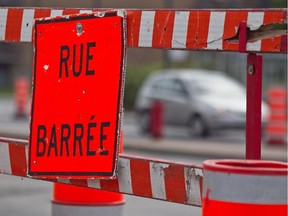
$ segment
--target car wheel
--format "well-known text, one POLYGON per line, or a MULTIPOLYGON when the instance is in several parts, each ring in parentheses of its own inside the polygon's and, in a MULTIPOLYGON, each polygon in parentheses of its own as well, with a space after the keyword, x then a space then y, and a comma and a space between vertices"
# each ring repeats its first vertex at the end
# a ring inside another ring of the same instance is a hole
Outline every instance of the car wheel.
POLYGON ((147 134, 145 133, 149 133, 150 123, 150 115, 149 111, 145 111, 138 114, 138 119, 141 132, 147 134))
POLYGON ((204 121, 201 117, 202 116, 196 116, 192 117, 189 122, 188 127, 188 131, 190 136, 193 137, 206 137, 210 134, 209 133, 208 129, 204 121))

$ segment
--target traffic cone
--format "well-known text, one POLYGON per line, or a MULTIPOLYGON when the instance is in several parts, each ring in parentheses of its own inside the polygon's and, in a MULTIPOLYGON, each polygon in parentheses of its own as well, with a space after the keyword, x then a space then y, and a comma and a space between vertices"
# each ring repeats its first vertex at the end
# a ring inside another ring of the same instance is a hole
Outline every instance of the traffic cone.
POLYGON ((54 195, 52 203, 52 215, 55 216, 101 216, 105 215, 114 216, 123 216, 124 196, 119 193, 108 192, 94 189, 84 188, 56 183, 54 185, 54 195))
POLYGON ((283 145, 287 143, 287 90, 284 88, 279 87, 275 88, 276 87, 269 89, 267 93, 269 107, 270 109, 270 115, 268 118, 268 120, 266 128, 266 142, 269 144, 279 144, 283 145))
POLYGON ((254 215, 269 216, 273 215, 282 216, 287 216, 287 182, 288 164, 284 163, 271 161, 243 160, 209 160, 203 162, 203 173, 204 177, 203 181, 202 202, 202 216, 256 216, 254 215))
MULTIPOLYGON (((109 192, 93 189, 74 186, 57 183, 54 183, 54 188, 52 204, 52 216, 123 216, 123 209, 125 201, 124 199, 124 195, 120 193, 109 192)), ((123 132, 121 132, 120 141, 120 151, 122 151, 123 145, 123 132)))
POLYGON ((26 110, 28 102, 29 94, 29 90, 30 86, 29 83, 29 79, 25 77, 20 77, 16 79, 14 87, 15 94, 16 110, 15 114, 15 118, 20 118, 27 117, 27 113, 26 110))

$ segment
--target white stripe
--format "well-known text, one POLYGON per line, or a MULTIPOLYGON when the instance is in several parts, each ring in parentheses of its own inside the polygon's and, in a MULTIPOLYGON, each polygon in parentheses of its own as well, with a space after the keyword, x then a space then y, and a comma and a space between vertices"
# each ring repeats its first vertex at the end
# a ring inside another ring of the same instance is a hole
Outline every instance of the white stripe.
POLYGON ((60 178, 56 180, 60 183, 69 184, 70 184, 70 179, 66 178, 60 178))
MULTIPOLYGON (((247 23, 247 27, 251 28, 249 29, 252 30, 256 30, 262 26, 264 19, 264 12, 249 12, 248 14, 247 23)), ((261 49, 261 44, 262 40, 256 40, 258 41, 248 42, 247 45, 247 51, 260 51, 261 49)))
POLYGON ((280 176, 266 175, 255 175, 228 173, 220 173, 204 170, 204 178, 203 197, 209 192, 209 199, 221 201, 235 202, 239 203, 262 204, 287 204, 287 175, 280 176))
POLYGON ((186 48, 187 34, 188 30, 189 12, 184 12, 176 11, 175 16, 174 22, 174 26, 172 40, 172 48, 186 48))
POLYGON ((150 173, 151 181, 152 195, 153 197, 158 199, 162 199, 166 200, 166 196, 165 181, 164 177, 165 175, 164 169, 168 167, 170 165, 151 162, 150 163, 150 173))
POLYGON ((203 173, 201 169, 193 168, 189 168, 185 167, 184 171, 185 175, 185 184, 187 199, 187 203, 192 205, 197 205, 201 206, 201 198, 200 183, 202 176, 203 178, 203 173))
POLYGON ((62 16, 63 12, 63 10, 51 10, 50 18, 51 17, 53 17, 62 16))
POLYGON ((24 9, 22 20, 21 33, 20 41, 23 42, 30 42, 32 39, 32 30, 34 19, 34 14, 35 10, 33 9, 24 9))
POLYGON ((155 11, 142 11, 141 21, 140 25, 139 42, 139 47, 152 47, 152 41, 153 35, 154 23, 155 11))
POLYGON ((121 158, 119 159, 118 172, 119 176, 118 180, 119 186, 119 191, 123 193, 125 193, 132 194, 133 192, 131 178, 130 160, 125 158, 121 158))
POLYGON ((0 40, 5 40, 6 28, 7 19, 8 9, 0 9, 0 40))
POLYGON ((12 174, 11 166, 10 162, 9 145, 10 144, 6 143, 0 142, 0 172, 3 173, 8 174, 12 174))
POLYGON ((211 12, 210 17, 209 25, 209 29, 207 43, 207 48, 210 49, 218 49, 222 50, 223 49, 222 44, 223 40, 223 36, 225 20, 226 12, 211 12))
POLYGON ((91 188, 101 189, 100 180, 98 179, 88 179, 87 182, 88 187, 91 188))
POLYGON ((87 14, 94 12, 91 10, 80 10, 80 14, 88 13, 87 14))

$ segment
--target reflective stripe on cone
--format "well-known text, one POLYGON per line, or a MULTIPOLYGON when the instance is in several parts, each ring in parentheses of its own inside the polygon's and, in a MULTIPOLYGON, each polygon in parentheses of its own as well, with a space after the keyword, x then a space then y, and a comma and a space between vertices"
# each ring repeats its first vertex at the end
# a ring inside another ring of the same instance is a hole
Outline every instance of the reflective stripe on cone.
POLYGON ((52 214, 52 215, 56 215, 67 216, 65 215, 74 216, 87 216, 85 215, 94 216, 101 216, 105 215, 110 216, 121 216, 123 211, 123 205, 119 206, 100 206, 96 208, 95 206, 80 206, 57 204, 53 203, 52 214))
POLYGON ((202 216, 220 215, 223 216, 229 215, 238 216, 253 216, 257 215, 266 216, 270 215, 287 216, 287 177, 288 167, 287 163, 268 161, 244 160, 209 160, 204 162, 203 166, 204 170, 204 176, 202 198, 202 216))

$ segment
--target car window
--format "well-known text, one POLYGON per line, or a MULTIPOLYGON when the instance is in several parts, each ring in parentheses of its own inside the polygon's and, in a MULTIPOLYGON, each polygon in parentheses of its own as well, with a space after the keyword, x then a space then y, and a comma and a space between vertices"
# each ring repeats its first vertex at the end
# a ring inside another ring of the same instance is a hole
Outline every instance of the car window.
POLYGON ((161 79, 163 80, 158 80, 153 83, 152 88, 158 90, 164 90, 169 91, 173 90, 173 81, 170 79, 161 79))
POLYGON ((173 91, 174 89, 175 93, 185 95, 187 95, 187 91, 182 81, 177 79, 174 79, 173 82, 173 91))
POLYGON ((211 94, 216 95, 214 94, 225 96, 241 96, 245 95, 245 88, 238 83, 233 81, 233 80, 222 78, 224 77, 209 77, 211 78, 195 79, 191 79, 190 81, 190 85, 193 90, 197 94, 211 94))
POLYGON ((159 91, 163 94, 169 94, 178 95, 180 94, 185 95, 187 94, 187 90, 186 90, 184 85, 180 80, 176 79, 171 79, 167 78, 167 79, 158 80, 153 83, 152 87, 154 90, 159 91))

